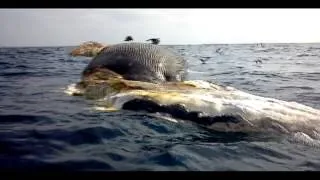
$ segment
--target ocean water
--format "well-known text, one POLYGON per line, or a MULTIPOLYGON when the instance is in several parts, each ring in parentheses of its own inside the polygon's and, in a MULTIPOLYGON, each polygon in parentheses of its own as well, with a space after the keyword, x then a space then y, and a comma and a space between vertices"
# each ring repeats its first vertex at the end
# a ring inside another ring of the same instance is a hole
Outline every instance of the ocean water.
MULTIPOLYGON (((140 112, 125 111, 115 112, 106 112, 94 110, 92 101, 79 97, 70 96, 63 91, 69 85, 79 81, 81 72, 91 58, 79 57, 70 57, 68 54, 73 47, 30 47, 28 48, 0 48, 0 169, 9 170, 77 170, 134 171, 190 171, 288 171, 320 170, 320 148, 308 146, 304 144, 289 141, 287 137, 259 135, 250 135, 242 133, 220 133, 201 128, 195 124, 189 123, 174 123, 140 112)), ((187 58, 189 65, 189 79, 213 81, 220 84, 234 87, 240 90, 264 97, 270 97, 288 101, 293 101, 320 109, 320 44, 266 44, 262 46, 255 44, 235 45, 181 45, 168 47, 187 58)))

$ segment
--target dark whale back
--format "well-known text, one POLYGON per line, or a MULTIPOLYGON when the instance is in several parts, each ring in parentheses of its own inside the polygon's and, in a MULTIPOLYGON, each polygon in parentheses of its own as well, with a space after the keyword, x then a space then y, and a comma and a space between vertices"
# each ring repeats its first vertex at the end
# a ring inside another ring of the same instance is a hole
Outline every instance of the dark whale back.
POLYGON ((187 65, 185 59, 171 51, 163 47, 156 45, 144 43, 123 43, 121 44, 112 45, 103 49, 96 57, 94 57, 85 69, 83 73, 84 75, 89 74, 93 70, 97 68, 106 68, 115 72, 123 76, 125 79, 132 80, 151 82, 179 81, 185 81, 187 69, 186 71, 187 65))

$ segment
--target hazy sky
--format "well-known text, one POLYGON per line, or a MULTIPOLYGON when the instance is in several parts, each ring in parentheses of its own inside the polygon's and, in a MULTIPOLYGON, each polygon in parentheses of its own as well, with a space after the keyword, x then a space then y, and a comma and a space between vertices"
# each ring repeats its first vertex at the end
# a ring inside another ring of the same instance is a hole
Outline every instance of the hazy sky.
POLYGON ((320 9, 0 9, 0 22, 1 26, 0 37, 0 46, 46 46, 77 45, 85 41, 96 41, 108 44, 123 42, 124 38, 128 35, 132 35, 135 41, 145 42, 148 38, 157 37, 161 39, 161 44, 191 44, 214 43, 248 43, 271 42, 320 42, 320 9))

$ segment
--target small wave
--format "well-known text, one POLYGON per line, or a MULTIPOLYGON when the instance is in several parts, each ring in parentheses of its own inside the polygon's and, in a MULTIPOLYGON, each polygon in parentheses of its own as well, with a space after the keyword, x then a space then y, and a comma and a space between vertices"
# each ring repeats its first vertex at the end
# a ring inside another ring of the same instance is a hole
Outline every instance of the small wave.
POLYGON ((15 68, 22 69, 27 69, 31 67, 24 65, 19 64, 21 65, 17 65, 13 67, 15 68))
POLYGON ((14 114, 16 115, 0 115, 0 123, 4 124, 5 123, 11 123, 9 124, 16 123, 24 123, 28 124, 32 123, 36 123, 40 121, 47 121, 49 118, 41 116, 29 115, 20 115, 14 114))
POLYGON ((304 86, 283 86, 279 88, 282 89, 296 89, 309 90, 313 90, 313 88, 312 87, 304 86))
POLYGON ((230 75, 236 73, 233 71, 225 71, 223 72, 215 73, 211 73, 210 76, 214 76, 223 75, 230 75))
POLYGON ((316 82, 320 80, 320 73, 316 72, 303 73, 301 72, 294 72, 293 74, 292 72, 292 76, 296 77, 296 78, 308 80, 314 81, 316 82))
POLYGON ((2 72, 1 71, 0 76, 8 77, 17 76, 27 76, 31 74, 33 74, 33 72, 2 72))
MULTIPOLYGON (((14 64, 10 63, 11 62, 1 62, 0 60, 0 65, 2 66, 5 65, 3 66, 8 66, 8 67, 14 64)), ((3 67, 1 67, 1 68, 2 68, 3 67)))
POLYGON ((308 52, 313 51, 320 50, 320 47, 309 47, 306 51, 308 52))
POLYGON ((296 56, 298 57, 302 57, 315 56, 319 56, 317 54, 307 53, 297 53, 296 56))
POLYGON ((73 161, 70 157, 71 160, 56 161, 56 162, 51 163, 47 163, 46 166, 51 168, 49 169, 69 170, 67 171, 74 170, 78 170, 76 171, 83 170, 102 170, 106 171, 110 170, 114 170, 113 166, 105 161, 91 158, 83 160, 79 159, 80 160, 74 159, 73 161))
POLYGON ((270 52, 276 50, 275 48, 256 48, 258 49, 254 49, 254 51, 259 52, 270 52))
POLYGON ((19 171, 33 171, 37 172, 42 171, 57 171, 55 170, 62 171, 71 171, 76 170, 74 171, 85 170, 114 170, 114 169, 111 165, 104 161, 95 159, 77 160, 76 159, 72 160, 63 160, 59 161, 51 162, 47 160, 39 159, 35 159, 31 160, 27 158, 18 158, 8 157, 6 158, 1 158, 0 168, 3 170, 7 170, 12 171, 10 170, 19 171))
POLYGON ((204 74, 209 74, 209 72, 197 71, 192 70, 188 69, 187 71, 190 73, 204 74))
POLYGON ((319 140, 312 138, 308 135, 302 132, 296 132, 298 133, 294 133, 294 134, 289 140, 289 141, 297 143, 315 147, 320 148, 320 140, 319 140))

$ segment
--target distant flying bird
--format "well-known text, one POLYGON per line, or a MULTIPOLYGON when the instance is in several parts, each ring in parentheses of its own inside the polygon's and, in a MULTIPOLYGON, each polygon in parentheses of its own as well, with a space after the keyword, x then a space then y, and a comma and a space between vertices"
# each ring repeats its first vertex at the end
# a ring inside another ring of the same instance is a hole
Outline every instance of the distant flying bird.
POLYGON ((217 50, 216 48, 216 53, 220 54, 224 53, 223 52, 222 48, 218 48, 217 50))
POLYGON ((155 44, 156 44, 156 45, 160 43, 160 39, 158 38, 152 38, 145 41, 153 41, 150 43, 155 44))
POLYGON ((254 61, 258 64, 259 62, 261 65, 262 61, 260 58, 254 61))
POLYGON ((202 64, 206 64, 206 60, 207 61, 211 58, 209 57, 201 57, 200 60, 202 63, 202 64))
POLYGON ((132 36, 127 36, 124 41, 133 41, 133 40, 132 36))

